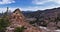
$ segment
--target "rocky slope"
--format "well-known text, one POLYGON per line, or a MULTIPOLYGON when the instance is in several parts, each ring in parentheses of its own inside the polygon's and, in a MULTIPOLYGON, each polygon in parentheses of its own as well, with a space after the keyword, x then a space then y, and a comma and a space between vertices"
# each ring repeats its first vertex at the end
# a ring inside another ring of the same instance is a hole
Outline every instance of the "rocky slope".
POLYGON ((7 28, 6 32, 14 32, 14 29, 17 27, 25 26, 23 27, 28 28, 23 31, 26 32, 42 32, 40 31, 42 30, 37 27, 35 27, 31 25, 27 22, 26 21, 24 16, 19 9, 16 9, 11 15, 9 21, 10 19, 11 25, 8 27, 7 28))
MULTIPOLYGON (((34 12, 26 13, 22 13, 25 14, 25 17, 29 18, 27 19, 32 18, 32 19, 35 18, 37 21, 34 22, 39 26, 47 26, 45 27, 50 26, 54 26, 55 27, 56 26, 59 30, 60 28, 60 24, 59 26, 60 22, 60 7, 56 8, 50 9, 47 9, 42 11, 40 10, 34 12), (50 23, 51 23, 51 24, 50 25, 50 23), (53 25, 53 23, 54 23, 54 24, 53 25)), ((32 22, 33 21, 34 21, 33 19, 32 22)), ((29 21, 30 21, 30 20, 29 19, 29 21)))

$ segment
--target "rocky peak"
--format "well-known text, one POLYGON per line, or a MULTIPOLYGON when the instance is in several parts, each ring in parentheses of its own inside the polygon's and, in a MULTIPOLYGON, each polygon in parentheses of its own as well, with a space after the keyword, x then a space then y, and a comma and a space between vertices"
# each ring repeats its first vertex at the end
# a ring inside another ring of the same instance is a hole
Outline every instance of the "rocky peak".
POLYGON ((10 19, 11 25, 8 27, 7 32, 13 32, 15 28, 19 26, 19 27, 24 26, 26 28, 28 28, 23 31, 25 32, 40 32, 42 31, 38 28, 31 25, 27 22, 26 21, 24 16, 19 9, 16 9, 10 17, 10 19))

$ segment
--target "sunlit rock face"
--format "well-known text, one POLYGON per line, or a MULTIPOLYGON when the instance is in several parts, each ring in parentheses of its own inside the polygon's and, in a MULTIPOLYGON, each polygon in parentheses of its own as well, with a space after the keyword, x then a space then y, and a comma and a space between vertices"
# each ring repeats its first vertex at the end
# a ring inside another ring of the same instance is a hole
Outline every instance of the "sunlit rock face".
POLYGON ((7 28, 6 32, 14 32, 14 29, 17 27, 25 26, 23 27, 27 28, 23 31, 25 32, 41 32, 41 29, 38 28, 31 25, 27 22, 26 21, 24 16, 20 10, 18 9, 16 9, 11 15, 9 21, 10 19, 11 25, 8 27, 7 28))

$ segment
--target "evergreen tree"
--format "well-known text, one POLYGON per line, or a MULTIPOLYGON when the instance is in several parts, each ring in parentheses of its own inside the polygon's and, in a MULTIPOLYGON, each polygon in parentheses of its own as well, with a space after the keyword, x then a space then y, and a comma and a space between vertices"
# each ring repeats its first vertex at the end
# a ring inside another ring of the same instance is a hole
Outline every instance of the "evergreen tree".
POLYGON ((8 13, 7 11, 6 14, 5 12, 2 18, 0 18, 0 32, 5 32, 7 26, 8 27, 10 25, 8 13))

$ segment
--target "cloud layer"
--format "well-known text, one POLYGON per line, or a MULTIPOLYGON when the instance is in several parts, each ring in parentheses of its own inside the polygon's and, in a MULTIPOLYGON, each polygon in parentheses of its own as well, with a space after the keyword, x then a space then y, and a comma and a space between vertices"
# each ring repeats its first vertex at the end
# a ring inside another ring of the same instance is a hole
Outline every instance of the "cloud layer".
POLYGON ((34 6, 30 6, 24 9, 28 10, 42 10, 55 8, 60 7, 60 0, 32 0, 32 4, 37 5, 33 7, 34 6))
POLYGON ((15 1, 13 0, 1 0, 0 3, 1 4, 8 4, 15 3, 15 1))
MULTIPOLYGON (((16 7, 11 8, 13 7, 9 7, 8 11, 9 9, 10 12, 14 12, 13 11, 18 8, 22 11, 23 9, 24 8, 16 7)), ((0 13, 5 12, 7 11, 7 8, 5 6, 4 8, 0 8, 0 13)))
MULTIPOLYGON (((31 5, 29 6, 26 1, 26 7, 23 4, 21 7, 19 5, 21 5, 20 2, 18 3, 15 0, 2 0, 2 1, 0 1, 0 6, 1 4, 12 4, 12 3, 17 3, 17 4, 14 4, 17 5, 17 6, 15 6, 14 8, 12 6, 10 6, 11 8, 10 8, 11 11, 14 11, 17 7, 18 6, 23 11, 31 10, 31 11, 37 11, 38 10, 52 9, 52 8, 57 8, 57 7, 60 7, 60 0, 33 0, 31 1, 31 5), (17 4, 18 4, 18 5, 17 4), (33 6, 34 5, 34 6, 33 6)), ((6 9, 5 7, 4 8, 0 8, 0 12, 5 11, 6 9)), ((25 1, 24 4, 25 4, 25 1)), ((8 6, 8 5, 5 5, 8 6)), ((19 0, 19 1, 21 1, 19 0)), ((24 0, 22 2, 24 1, 24 0)))
POLYGON ((43 4, 50 2, 53 2, 59 4, 60 4, 60 0, 34 0, 31 2, 38 5, 43 4))

